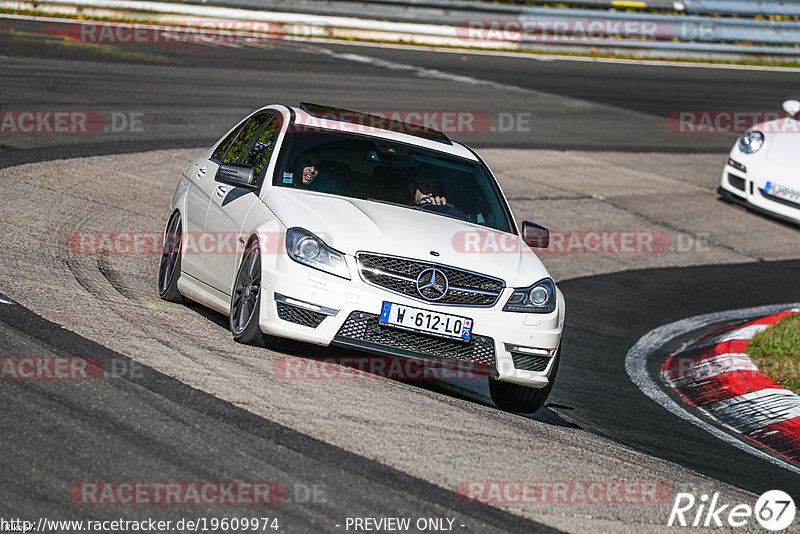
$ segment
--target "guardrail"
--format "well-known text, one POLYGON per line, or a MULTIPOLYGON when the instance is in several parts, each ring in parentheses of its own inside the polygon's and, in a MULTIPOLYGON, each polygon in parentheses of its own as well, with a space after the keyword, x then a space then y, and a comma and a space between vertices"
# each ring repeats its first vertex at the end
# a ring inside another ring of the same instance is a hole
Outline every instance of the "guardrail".
MULTIPOLYGON (((566 0, 562 3, 572 7, 579 6, 609 9, 622 8, 631 8, 647 10, 675 11, 703 15, 713 14, 751 16, 800 16, 800 3, 796 0, 656 0, 566 0)), ((525 4, 526 0, 513 0, 509 3, 525 4)), ((493 0, 478 0, 482 2, 490 2, 493 0)))
MULTIPOLYGON (((215 5, 299 13, 322 14, 351 17, 367 17, 382 20, 423 23, 431 23, 462 27, 473 21, 510 23, 518 19, 521 28, 528 27, 534 30, 544 29, 546 23, 555 21, 588 22, 599 19, 620 22, 651 23, 655 25, 655 40, 664 42, 672 40, 706 43, 752 43, 772 45, 791 45, 800 43, 800 22, 788 20, 758 20, 746 18, 719 17, 616 11, 605 11, 599 16, 597 10, 555 8, 456 0, 213 0, 215 5)), ((713 0, 684 0, 688 9, 713 9, 724 4, 733 10, 754 10, 756 5, 770 6, 774 9, 781 5, 800 14, 800 2, 713 0)), ((625 45, 617 42, 612 44, 635 48, 648 47, 648 42, 632 42, 625 45)), ((524 30, 518 42, 544 42, 537 38, 525 39, 524 30)), ((789 55, 800 54, 800 50, 796 51, 786 50, 789 55)), ((555 40, 562 44, 567 40, 559 37, 555 40)), ((203 0, 184 2, 206 4, 203 0)), ((661 0, 658 5, 674 3, 661 0)), ((620 4, 634 4, 638 2, 616 2, 620 4)), ((639 41, 646 36, 634 36, 639 41)), ((607 4, 610 0, 597 0, 607 4)), ((532 32, 528 35, 532 37, 537 33, 532 32)))
MULTIPOLYGON (((468 12, 504 13, 522 15, 528 10, 545 9, 568 10, 564 8, 550 8, 527 4, 522 0, 512 3, 495 3, 490 0, 367 0, 363 2, 343 0, 213 0, 212 5, 239 7, 250 9, 273 9, 287 12, 314 13, 326 12, 334 14, 357 13, 361 16, 369 13, 367 6, 381 6, 381 10, 388 15, 395 15, 420 9, 430 10, 468 12), (352 8, 361 5, 361 10, 352 8)), ((622 9, 631 8, 645 10, 673 11, 697 15, 774 16, 800 17, 800 1, 766 0, 567 0, 566 4, 573 6, 581 6, 606 9, 622 9)), ((210 5, 204 0, 178 0, 184 3, 195 3, 203 5, 210 5)))
POLYGON ((758 20, 750 18, 722 17, 588 9, 568 9, 454 0, 212 0, 216 6, 210 6, 203 0, 187 0, 182 3, 132 0, 0 0, 0 6, 88 14, 108 17, 110 12, 166 14, 186 20, 188 16, 232 19, 273 21, 283 25, 285 33, 309 36, 375 39, 412 42, 422 44, 476 47, 580 51, 599 51, 680 57, 738 57, 745 56, 800 57, 800 22, 785 20, 758 20))
POLYGON ((752 16, 762 15, 767 16, 800 16, 800 5, 797 1, 767 0, 682 0, 686 13, 752 16))

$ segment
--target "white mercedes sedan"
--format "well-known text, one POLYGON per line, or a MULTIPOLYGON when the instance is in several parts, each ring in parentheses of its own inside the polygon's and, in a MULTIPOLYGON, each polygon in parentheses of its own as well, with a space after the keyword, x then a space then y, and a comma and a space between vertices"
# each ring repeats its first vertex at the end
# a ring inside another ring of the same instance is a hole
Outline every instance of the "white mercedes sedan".
POLYGON ((502 409, 529 414, 544 405, 558 370, 565 313, 564 297, 533 250, 547 247, 550 233, 543 227, 526 221, 518 226, 492 173, 476 153, 435 130, 380 117, 312 104, 295 107, 268 105, 245 118, 183 172, 172 200, 158 276, 158 290, 163 299, 175 302, 188 298, 227 315, 235 341, 272 348, 283 338, 350 349, 375 357, 467 367, 488 379, 493 402, 502 409))
POLYGON ((718 192, 723 199, 740 204, 754 211, 760 212, 794 225, 800 225, 800 167, 797 159, 800 154, 800 100, 788 100, 783 103, 783 109, 789 116, 759 124, 742 135, 732 149, 723 171, 718 192))

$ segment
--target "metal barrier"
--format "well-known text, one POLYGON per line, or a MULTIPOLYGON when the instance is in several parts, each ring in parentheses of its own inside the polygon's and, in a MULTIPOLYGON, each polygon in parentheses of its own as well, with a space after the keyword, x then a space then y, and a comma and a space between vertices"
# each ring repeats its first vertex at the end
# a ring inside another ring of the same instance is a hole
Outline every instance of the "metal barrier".
POLYGON ((796 1, 766 0, 683 0, 686 12, 701 14, 715 14, 749 16, 761 15, 766 16, 800 16, 800 4, 796 1))
MULTIPOLYGON (((675 11, 703 15, 713 14, 728 15, 753 16, 761 15, 766 16, 800 16, 800 2, 795 0, 642 0, 566 0, 562 3, 572 6, 581 6, 610 9, 621 8, 631 8, 647 10, 675 11)), ((525 4, 525 0, 515 0, 510 3, 525 4)), ((480 0, 488 3, 493 0, 480 0)))
MULTIPOLYGON (((550 8, 525 4, 523 0, 516 3, 495 3, 489 0, 367 0, 361 2, 353 0, 213 0, 212 5, 301 13, 327 13, 348 16, 368 16, 375 9, 383 15, 421 22, 427 21, 411 17, 417 11, 441 17, 449 13, 474 13, 522 15, 529 10, 543 9, 565 11, 574 9, 550 8)), ((613 10, 638 9, 637 15, 647 16, 646 10, 674 11, 687 14, 702 15, 773 16, 800 17, 800 2, 795 0, 601 0, 567 0, 565 4, 613 10)), ((182 0, 188 3, 210 5, 206 0, 182 0)))
MULTIPOLYGON (((215 6, 209 6, 206 0, 186 0, 182 2, 125 0, 0 0, 0 7, 47 10, 55 12, 94 13, 105 16, 112 12, 208 16, 217 18, 274 21, 283 25, 287 33, 303 35, 390 40, 436 45, 502 48, 535 48, 540 50, 581 51, 603 50, 612 53, 629 53, 678 57, 714 57, 769 56, 800 57, 800 22, 789 20, 759 20, 752 18, 668 14, 623 10, 569 9, 457 0, 211 0, 215 6)), ((744 6, 755 2, 724 2, 744 6)), ((763 4, 773 5, 780 2, 763 0, 763 4)), ((693 0, 710 4, 718 0, 693 0)))
MULTIPOLYGON (((642 12, 600 11, 589 9, 569 9, 455 0, 214 0, 214 5, 252 9, 365 18, 393 21, 440 24, 459 27, 468 25, 470 21, 481 21, 487 24, 493 21, 498 22, 502 34, 503 26, 519 20, 523 33, 518 42, 526 42, 524 27, 536 30, 547 29, 546 23, 556 21, 587 22, 598 20, 654 24, 656 32, 654 36, 656 41, 669 41, 675 39, 680 41, 710 43, 750 43, 774 45, 800 44, 800 22, 784 20, 758 20, 745 18, 711 17, 696 15, 674 15, 642 12)), ((784 4, 784 2, 738 2, 727 0, 686 0, 688 4, 721 4, 746 6, 784 4)), ((209 4, 202 0, 189 0, 185 3, 209 4)), ((793 3, 793 9, 800 12, 800 2, 793 3)), ((566 34, 573 28, 575 24, 568 24, 566 34)), ((541 42, 541 39, 531 38, 530 42, 541 42)), ((633 47, 647 43, 630 43, 633 47)), ((631 4, 637 2, 617 2, 631 4)), ((559 37, 559 42, 567 42, 559 37)), ((601 0, 607 4, 610 0, 601 0)))

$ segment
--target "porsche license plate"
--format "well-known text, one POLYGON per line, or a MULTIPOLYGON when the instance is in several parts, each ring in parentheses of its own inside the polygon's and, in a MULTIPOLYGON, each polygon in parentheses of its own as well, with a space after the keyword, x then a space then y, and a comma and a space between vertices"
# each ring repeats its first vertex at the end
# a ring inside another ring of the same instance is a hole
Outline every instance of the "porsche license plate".
POLYGON ((764 188, 765 193, 796 203, 800 203, 800 191, 771 182, 767 182, 764 188))
POLYGON ((469 341, 473 325, 472 319, 389 302, 383 302, 380 318, 380 324, 393 327, 467 341, 469 341))

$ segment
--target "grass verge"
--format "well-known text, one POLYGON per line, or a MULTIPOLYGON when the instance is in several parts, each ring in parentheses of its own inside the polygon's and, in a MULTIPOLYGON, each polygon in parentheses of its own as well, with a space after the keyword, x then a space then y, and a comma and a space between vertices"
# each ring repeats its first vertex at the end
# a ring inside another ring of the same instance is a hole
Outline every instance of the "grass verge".
POLYGON ((800 312, 784 317, 780 320, 752 338, 748 344, 748 354, 750 358, 761 371, 776 382, 800 395, 800 312))

